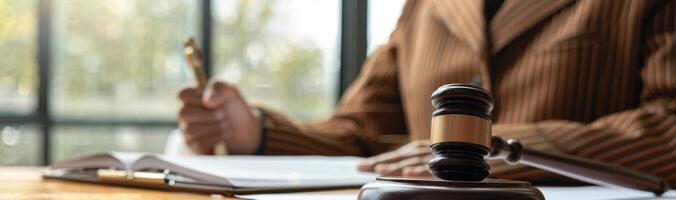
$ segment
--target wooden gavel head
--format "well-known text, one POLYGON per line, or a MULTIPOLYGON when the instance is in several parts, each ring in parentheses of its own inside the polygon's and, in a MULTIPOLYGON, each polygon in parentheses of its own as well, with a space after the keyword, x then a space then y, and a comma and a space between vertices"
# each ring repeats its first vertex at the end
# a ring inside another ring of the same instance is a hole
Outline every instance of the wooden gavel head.
POLYGON ((490 169, 484 158, 491 152, 491 112, 493 108, 493 97, 485 90, 477 86, 466 84, 450 84, 439 87, 431 96, 432 103, 436 110, 433 113, 431 129, 431 147, 434 158, 428 162, 428 167, 431 173, 438 178, 445 180, 464 181, 480 181, 486 178, 490 173, 490 169))

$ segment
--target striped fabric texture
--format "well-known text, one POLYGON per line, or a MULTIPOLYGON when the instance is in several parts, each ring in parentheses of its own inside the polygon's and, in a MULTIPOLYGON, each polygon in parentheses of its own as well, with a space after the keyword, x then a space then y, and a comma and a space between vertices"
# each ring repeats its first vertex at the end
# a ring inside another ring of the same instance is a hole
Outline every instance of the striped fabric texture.
MULTIPOLYGON (((382 46, 368 58, 359 77, 344 95, 335 113, 328 119, 310 123, 300 122, 269 109, 264 109, 268 114, 266 125, 268 129, 267 154, 371 155, 388 151, 408 141, 429 139, 432 108, 429 95, 439 86, 450 83, 469 82, 475 77, 481 77, 484 88, 491 91, 497 101, 493 114, 493 134, 512 139, 518 139, 527 146, 541 150, 571 154, 635 169, 668 178, 676 187, 676 0, 506 0, 489 24, 485 23, 482 0, 409 0, 387 45, 382 46)), ((499 178, 531 180, 561 180, 560 176, 520 165, 508 165, 499 161, 491 162, 492 175, 499 178)))

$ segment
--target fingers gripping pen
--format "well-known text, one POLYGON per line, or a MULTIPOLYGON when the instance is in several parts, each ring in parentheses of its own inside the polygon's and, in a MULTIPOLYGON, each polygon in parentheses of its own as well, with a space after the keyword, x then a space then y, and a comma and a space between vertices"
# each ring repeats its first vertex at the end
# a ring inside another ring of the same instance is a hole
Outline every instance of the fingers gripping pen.
MULTIPOLYGON (((208 78, 205 72, 204 67, 204 58, 201 50, 197 46, 195 40, 192 38, 188 38, 184 44, 184 53, 186 61, 188 66, 192 71, 196 82, 199 88, 205 90, 208 78)), ((227 147, 225 141, 222 141, 215 146, 214 151, 214 155, 227 155, 227 147)))

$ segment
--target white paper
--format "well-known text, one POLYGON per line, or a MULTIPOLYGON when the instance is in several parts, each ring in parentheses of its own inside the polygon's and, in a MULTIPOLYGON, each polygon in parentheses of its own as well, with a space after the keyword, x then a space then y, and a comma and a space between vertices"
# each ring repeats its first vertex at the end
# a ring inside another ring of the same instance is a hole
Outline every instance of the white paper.
POLYGON ((585 186, 581 187, 538 187, 543 193, 546 200, 569 200, 573 199, 588 200, 641 200, 664 199, 676 199, 676 190, 672 190, 664 194, 660 197, 655 197, 653 193, 633 190, 614 188, 610 188, 599 186, 585 186))
POLYGON ((176 169, 182 173, 191 174, 200 178, 212 181, 224 180, 235 187, 303 187, 312 186, 316 187, 327 186, 347 186, 364 184, 375 179, 376 175, 372 173, 359 172, 356 167, 361 158, 353 157, 300 156, 178 156, 154 155, 161 160, 184 169, 176 169), (212 177, 203 177, 207 175, 212 177))

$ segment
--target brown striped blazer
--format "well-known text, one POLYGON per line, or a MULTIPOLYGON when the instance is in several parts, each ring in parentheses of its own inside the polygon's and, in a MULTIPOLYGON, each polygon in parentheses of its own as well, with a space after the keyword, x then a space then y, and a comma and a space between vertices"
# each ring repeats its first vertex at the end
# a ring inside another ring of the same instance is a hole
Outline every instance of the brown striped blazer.
MULTIPOLYGON (((438 87, 446 83, 469 82, 476 76, 482 77, 484 88, 492 92, 496 99, 493 134, 519 139, 528 146, 543 150, 568 153, 632 168, 665 177, 675 185, 676 171, 676 0, 506 0, 489 24, 484 23, 483 0, 410 0, 406 5, 388 44, 382 46, 368 58, 359 77, 344 95, 336 111, 329 119, 311 123, 299 122, 269 109, 264 109, 268 116, 266 124, 268 131, 266 154, 279 154, 363 155, 382 153, 402 142, 402 136, 407 140, 429 139, 432 108, 429 95, 438 87)), ((555 175, 523 166, 492 162, 493 175, 501 178, 538 180, 557 179, 555 175)))

